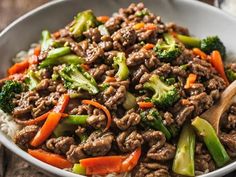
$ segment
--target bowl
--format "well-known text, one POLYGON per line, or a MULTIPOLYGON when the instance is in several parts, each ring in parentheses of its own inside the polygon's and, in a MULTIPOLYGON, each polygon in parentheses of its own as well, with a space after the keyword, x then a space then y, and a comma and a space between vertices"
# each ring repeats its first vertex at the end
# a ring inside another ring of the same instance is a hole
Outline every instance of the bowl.
MULTIPOLYGON (((0 77, 4 76, 6 72, 6 68, 10 66, 12 57, 19 51, 28 49, 31 43, 39 40, 41 31, 47 29, 53 32, 69 23, 78 12, 83 10, 90 9, 94 10, 96 15, 110 15, 121 7, 127 7, 132 2, 136 2, 138 1, 126 0, 104 0, 99 2, 95 0, 86 1, 80 0, 59 0, 50 2, 22 16, 12 23, 0 33, 0 42, 1 64, 0 77)), ((236 41, 234 40, 236 31, 236 19, 229 15, 213 7, 197 1, 181 0, 143 0, 146 7, 156 14, 161 16, 164 22, 172 21, 189 29, 192 34, 200 37, 204 37, 210 35, 218 35, 222 40, 226 46, 228 55, 227 61, 232 60, 234 55, 236 57, 236 41)), ((7 135, 0 131, 0 142, 15 154, 37 167, 46 173, 57 175, 63 177, 76 177, 80 176, 54 167, 40 161, 32 157, 17 146, 14 143, 7 135)), ((236 160, 235 162, 209 173, 201 176, 202 177, 215 177, 222 176, 236 169, 236 160)))

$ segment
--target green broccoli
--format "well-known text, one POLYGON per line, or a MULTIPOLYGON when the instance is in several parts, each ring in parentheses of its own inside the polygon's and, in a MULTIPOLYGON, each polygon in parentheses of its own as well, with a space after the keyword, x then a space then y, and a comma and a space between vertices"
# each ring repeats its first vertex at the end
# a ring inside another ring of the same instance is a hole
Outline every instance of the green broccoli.
POLYGON ((162 107, 166 107, 170 106, 180 98, 178 90, 172 85, 167 85, 162 81, 160 80, 159 76, 158 76, 154 74, 150 77, 148 82, 144 83, 143 87, 145 88, 143 89, 149 89, 154 92, 153 97, 152 95, 151 101, 158 106, 162 107))
POLYGON ((199 48, 203 51, 208 54, 210 54, 212 51, 217 50, 219 51, 223 59, 224 58, 226 57, 226 49, 223 43, 218 36, 209 36, 203 39, 201 39, 193 37, 183 35, 179 34, 177 34, 177 38, 184 44, 188 47, 195 47, 199 48))
POLYGON ((175 39, 174 38, 171 34, 167 33, 163 34, 164 40, 159 40, 154 48, 154 50, 159 58, 160 59, 164 59, 168 60, 173 59, 179 56, 182 52, 180 45, 176 43, 175 39))
POLYGON ((0 96, 0 107, 3 111, 7 113, 11 113, 15 106, 12 101, 15 96, 15 94, 18 94, 22 92, 23 88, 22 84, 16 81, 13 81, 9 80, 11 81, 6 81, 6 82, 1 89, 0 96))
POLYGON ((40 78, 39 74, 31 70, 30 70, 27 75, 26 80, 25 78, 25 83, 26 83, 29 89, 30 90, 31 90, 35 89, 40 82, 40 78))
POLYGON ((147 126, 156 130, 162 131, 161 132, 165 135, 167 139, 170 139, 171 138, 171 134, 165 125, 163 124, 161 115, 159 113, 155 108, 154 108, 147 110, 143 111, 140 113, 141 119, 141 125, 142 123, 145 127, 147 126))
POLYGON ((72 65, 64 67, 59 73, 60 76, 64 81, 65 86, 70 89, 82 89, 87 91, 91 94, 96 94, 99 92, 96 81, 94 79, 90 74, 86 72, 79 66, 72 64, 72 65))
POLYGON ((116 74, 120 80, 124 80, 128 78, 129 72, 129 70, 126 64, 126 58, 124 53, 122 52, 120 52, 113 58, 114 62, 114 68, 118 68, 118 70, 116 74))
POLYGON ((236 80, 236 72, 231 69, 227 69, 226 71, 226 75, 229 81, 232 82, 235 80, 236 80))
POLYGON ((49 31, 45 30, 43 30, 42 33, 42 38, 41 42, 42 40, 41 46, 41 50, 44 51, 46 50, 52 45, 53 41, 51 37, 51 35, 49 31))
POLYGON ((91 10, 88 10, 78 13, 69 29, 72 35, 76 38, 79 38, 84 34, 82 33, 90 28, 95 27, 98 25, 98 22, 95 16, 91 10))

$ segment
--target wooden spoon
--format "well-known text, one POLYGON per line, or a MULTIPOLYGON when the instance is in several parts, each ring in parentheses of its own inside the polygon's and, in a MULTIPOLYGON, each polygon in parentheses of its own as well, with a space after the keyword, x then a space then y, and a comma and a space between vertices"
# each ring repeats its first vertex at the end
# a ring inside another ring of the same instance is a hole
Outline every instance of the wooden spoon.
POLYGON ((220 100, 214 105, 200 116, 201 117, 207 120, 211 124, 218 134, 219 132, 220 127, 219 127, 221 115, 225 112, 224 111, 228 109, 232 102, 232 98, 236 95, 236 80, 233 82, 222 92, 220 100))

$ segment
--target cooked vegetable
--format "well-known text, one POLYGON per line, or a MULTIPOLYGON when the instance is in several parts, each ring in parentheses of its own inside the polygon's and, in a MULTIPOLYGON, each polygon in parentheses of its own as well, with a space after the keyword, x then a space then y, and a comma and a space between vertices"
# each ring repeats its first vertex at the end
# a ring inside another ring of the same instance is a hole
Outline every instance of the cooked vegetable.
POLYGON ((114 62, 114 68, 117 68, 118 70, 116 74, 116 75, 120 80, 124 80, 127 79, 127 78, 129 74, 129 70, 126 64, 126 60, 125 53, 119 52, 118 52, 116 56, 113 58, 114 62))
POLYGON ((224 147, 221 143, 214 129, 209 122, 199 117, 196 117, 192 122, 192 124, 196 129, 199 135, 202 136, 203 139, 205 144, 206 144, 207 148, 214 160, 217 166, 220 167, 226 164, 230 159, 224 147))
POLYGON ((45 151, 41 149, 37 149, 31 150, 33 149, 28 149, 28 153, 32 156, 46 163, 51 165, 62 169, 66 168, 70 168, 72 167, 72 163, 70 162, 62 156, 57 154, 55 154, 45 151))
POLYGON ((151 102, 146 102, 142 101, 144 102, 138 102, 138 104, 141 109, 145 109, 154 107, 154 104, 151 102))
POLYGON ((81 125, 85 125, 86 123, 86 121, 89 116, 87 115, 68 115, 67 119, 66 117, 65 120, 64 119, 63 123, 70 124, 81 125))
POLYGON ((76 38, 78 38, 82 36, 83 32, 89 29, 90 28, 94 27, 98 25, 98 22, 96 18, 91 10, 88 10, 78 13, 74 20, 73 24, 71 25, 69 29, 72 35, 76 38))
POLYGON ((112 120, 111 115, 109 111, 106 107, 95 101, 89 100, 82 100, 82 103, 85 104, 91 105, 102 110, 106 114, 107 118, 107 124, 104 130, 105 131, 109 129, 111 125, 112 120))
POLYGON ((186 176, 195 176, 194 162, 195 144, 195 134, 191 125, 185 125, 182 130, 178 141, 177 149, 175 157, 173 162, 172 169, 175 173, 186 176))
POLYGON ((52 45, 53 41, 51 37, 51 35, 49 31, 45 30, 43 30, 42 33, 42 40, 41 47, 41 51, 45 51, 52 45))
POLYGON ((232 82, 235 80, 236 80, 236 72, 235 72, 231 69, 227 69, 226 71, 226 75, 229 81, 232 82))
POLYGON ((67 136, 72 136, 77 128, 78 128, 78 126, 71 124, 67 124, 63 122, 66 120, 64 120, 60 123, 59 123, 53 131, 53 135, 56 137, 67 136))
POLYGON ((109 36, 110 35, 108 30, 107 29, 104 25, 100 25, 99 24, 98 29, 101 35, 105 35, 109 36))
POLYGON ((30 144, 35 147, 39 146, 40 145, 51 135, 53 131, 57 126, 62 116, 63 111, 64 113, 65 108, 67 105, 69 101, 69 95, 65 94, 61 96, 57 104, 49 114, 46 121, 44 123, 42 127, 38 132, 33 139, 30 144))
POLYGON ((186 45, 186 46, 199 48, 206 53, 209 54, 213 51, 216 50, 218 50, 223 58, 227 57, 226 56, 226 49, 223 43, 218 36, 210 36, 203 39, 201 39, 193 37, 183 35, 179 34, 176 35, 179 40, 186 45))
POLYGON ((125 101, 123 103, 123 107, 127 110, 134 108, 137 104, 136 99, 136 97, 132 94, 130 92, 126 92, 125 101))
POLYGON ((164 82, 160 80, 159 76, 158 76, 154 74, 154 75, 151 76, 148 82, 144 83, 144 86, 143 84, 144 89, 148 89, 154 92, 154 93, 151 100, 153 103, 161 107, 165 107, 170 106, 180 98, 179 94, 176 88, 172 85, 168 85, 164 83, 164 82))
POLYGON ((193 48, 193 53, 196 55, 200 56, 200 58, 206 60, 207 59, 207 55, 202 51, 198 48, 193 48))
POLYGON ((68 88, 76 90, 80 90, 80 89, 88 91, 91 94, 97 94, 99 91, 97 87, 97 84, 93 77, 88 73, 83 70, 80 66, 73 65, 69 65, 71 66, 64 67, 59 73, 61 77, 64 81, 65 86, 68 88))
POLYGON ((158 58, 163 59, 170 60, 168 59, 173 59, 177 57, 182 53, 181 48, 176 42, 174 38, 171 34, 167 33, 163 34, 164 40, 159 40, 154 49, 158 57, 158 58))
POLYGON ((218 72, 220 75, 225 81, 228 86, 229 84, 229 83, 224 70, 224 67, 220 52, 216 50, 214 50, 211 55, 211 63, 218 72))
POLYGON ((147 110, 143 111, 140 113, 141 117, 142 123, 147 126, 156 130, 162 131, 161 132, 165 135, 167 139, 170 139, 171 137, 171 135, 169 131, 165 125, 163 124, 161 115, 159 113, 155 108, 154 108, 147 110))
POLYGON ((104 23, 109 20, 109 16, 98 16, 97 19, 99 22, 104 23))
POLYGON ((134 152, 127 156, 108 156, 89 158, 80 160, 80 162, 81 166, 86 168, 86 175, 92 175, 96 174, 103 175, 108 174, 113 172, 114 173, 128 172, 130 171, 136 166, 141 155, 141 148, 137 148, 134 152))
POLYGON ((30 90, 31 90, 35 89, 40 82, 41 78, 40 77, 37 73, 32 70, 30 70, 27 74, 27 79, 26 77, 25 81, 29 89, 30 90))
POLYGON ((23 87, 21 83, 15 81, 9 80, 8 82, 7 80, 1 89, 0 96, 0 109, 7 113, 11 113, 15 106, 13 102, 12 101, 16 94, 18 94, 22 92, 23 91, 23 87))
POLYGON ((22 73, 26 70, 27 70, 30 64, 29 63, 28 59, 26 59, 18 63, 16 63, 8 69, 8 74, 11 75, 18 73, 22 73))
POLYGON ((86 175, 86 168, 84 167, 80 164, 74 164, 73 169, 72 167, 72 172, 78 174, 82 175, 86 175))
POLYGON ((197 78, 197 75, 192 73, 191 72, 187 78, 186 83, 184 87, 186 89, 187 89, 191 88, 191 84, 192 86, 193 82, 194 84, 197 78))

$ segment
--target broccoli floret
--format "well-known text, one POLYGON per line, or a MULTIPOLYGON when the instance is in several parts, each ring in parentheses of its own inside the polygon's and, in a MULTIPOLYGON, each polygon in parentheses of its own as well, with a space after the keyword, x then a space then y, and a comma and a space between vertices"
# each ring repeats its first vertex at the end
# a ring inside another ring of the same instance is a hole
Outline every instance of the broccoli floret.
POLYGON ((127 78, 129 74, 129 70, 126 64, 126 58, 124 53, 122 52, 120 52, 113 58, 114 62, 114 68, 118 68, 118 70, 116 74, 120 80, 124 80, 127 79, 127 78))
POLYGON ((79 66, 75 65, 72 64, 72 65, 64 67, 59 73, 60 77, 64 80, 64 83, 67 88, 76 90, 77 89, 82 89, 87 91, 91 94, 96 94, 99 92, 96 81, 94 79, 90 74, 86 72, 78 65, 79 66))
POLYGON ((188 47, 195 47, 199 48, 203 51, 208 54, 210 54, 212 51, 217 50, 219 51, 223 59, 224 58, 226 57, 226 49, 223 43, 218 36, 210 36, 203 39, 201 39, 194 37, 187 36, 179 34, 176 35, 179 40, 188 47))
POLYGON ((7 81, 3 86, 0 93, 0 107, 3 111, 7 113, 11 113, 15 106, 13 102, 12 101, 15 96, 15 94, 18 94, 22 92, 23 88, 22 84, 18 82, 9 80, 11 81, 7 81))
POLYGON ((76 38, 78 38, 82 36, 82 33, 90 28, 95 27, 99 24, 95 16, 91 10, 88 10, 78 13, 73 22, 71 27, 69 29, 72 35, 76 38))
POLYGON ((179 56, 182 52, 180 45, 177 44, 174 38, 171 34, 167 33, 163 34, 164 40, 159 40, 156 45, 154 49, 159 59, 167 59, 165 60, 173 59, 179 56))
POLYGON ((39 74, 31 70, 30 70, 27 75, 26 80, 25 78, 25 83, 26 83, 29 89, 30 90, 31 90, 35 89, 40 82, 41 78, 40 78, 39 74))
POLYGON ((141 125, 142 123, 145 127, 148 126, 148 128, 152 128, 156 130, 161 130, 159 131, 163 132, 167 139, 170 139, 171 138, 171 134, 167 128, 163 123, 162 121, 162 117, 159 113, 155 108, 154 108, 147 110, 143 111, 140 113, 141 117, 141 125))
POLYGON ((236 80, 236 72, 235 72, 231 69, 227 69, 226 71, 226 75, 229 81, 232 82, 235 80, 236 80))
POLYGON ((44 51, 45 51, 52 45, 53 41, 51 37, 51 35, 49 31, 45 30, 43 30, 42 33, 42 37, 41 50, 44 51))
POLYGON ((152 95, 151 101, 158 106, 162 107, 166 107, 170 106, 180 98, 178 97, 180 97, 177 89, 172 85, 166 85, 162 80, 161 82, 160 78, 156 75, 155 74, 151 76, 148 82, 144 83, 143 87, 146 89, 149 89, 154 92, 153 97, 152 95))

